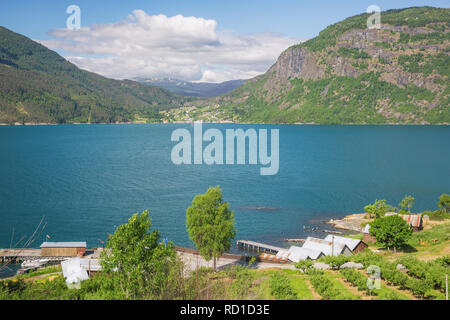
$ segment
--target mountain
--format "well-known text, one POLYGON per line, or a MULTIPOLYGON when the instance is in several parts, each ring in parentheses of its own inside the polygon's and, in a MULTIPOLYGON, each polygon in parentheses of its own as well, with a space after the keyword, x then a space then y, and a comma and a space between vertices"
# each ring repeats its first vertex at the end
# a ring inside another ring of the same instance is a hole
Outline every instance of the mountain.
POLYGON ((199 97, 214 97, 222 95, 228 93, 243 84, 247 80, 233 80, 220 83, 212 83, 202 82, 198 83, 166 78, 164 79, 147 79, 137 78, 135 80, 141 83, 160 87, 170 91, 176 94, 184 96, 199 97))
MULTIPOLYGON (((368 14, 357 15, 327 27, 316 37, 298 45, 292 46, 282 53, 276 63, 264 74, 248 81, 231 93, 217 98, 193 102, 187 107, 194 120, 201 119, 205 120, 264 123, 281 123, 374 124, 397 123, 410 124, 433 123, 450 123, 450 92, 449 85, 450 69, 449 48, 450 32, 450 10, 430 7, 416 7, 381 12, 381 29, 367 29, 368 14)), ((183 114, 182 110, 175 110, 166 115, 176 120, 178 115, 183 114)))
POLYGON ((0 123, 41 123, 68 123, 81 122, 86 123, 142 121, 159 121, 161 116, 160 111, 182 106, 189 100, 157 87, 147 86, 130 80, 120 81, 109 79, 93 73, 81 70, 54 52, 24 36, 13 32, 0 26, 0 123))

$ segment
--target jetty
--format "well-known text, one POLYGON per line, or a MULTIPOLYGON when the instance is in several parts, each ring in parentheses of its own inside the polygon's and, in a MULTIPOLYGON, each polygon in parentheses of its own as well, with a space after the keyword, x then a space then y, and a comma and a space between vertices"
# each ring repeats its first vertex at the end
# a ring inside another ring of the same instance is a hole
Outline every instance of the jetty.
POLYGON ((25 248, 23 249, 0 249, 0 263, 20 263, 26 261, 42 259, 48 260, 50 264, 53 263, 60 262, 66 259, 75 256, 67 254, 63 255, 58 255, 54 253, 48 255, 42 254, 42 249, 33 249, 25 248))
POLYGON ((11 262, 14 263, 19 263, 28 260, 41 259, 41 250, 39 249, 0 249, 0 262, 3 263, 11 262))
POLYGON ((246 249, 246 250, 259 252, 276 254, 281 250, 285 250, 282 248, 266 244, 256 242, 247 240, 238 240, 235 245, 239 248, 246 249))

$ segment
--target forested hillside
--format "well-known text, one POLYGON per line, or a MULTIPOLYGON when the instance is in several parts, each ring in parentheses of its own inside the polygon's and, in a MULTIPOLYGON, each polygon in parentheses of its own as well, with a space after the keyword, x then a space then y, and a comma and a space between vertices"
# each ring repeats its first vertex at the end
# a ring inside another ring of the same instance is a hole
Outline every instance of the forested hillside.
POLYGON ((81 70, 57 54, 38 43, 0 26, 0 123, 68 123, 79 122, 100 123, 139 121, 160 121, 159 110, 182 106, 186 99, 159 88, 140 84, 130 80, 120 81, 105 78, 96 74, 81 70))

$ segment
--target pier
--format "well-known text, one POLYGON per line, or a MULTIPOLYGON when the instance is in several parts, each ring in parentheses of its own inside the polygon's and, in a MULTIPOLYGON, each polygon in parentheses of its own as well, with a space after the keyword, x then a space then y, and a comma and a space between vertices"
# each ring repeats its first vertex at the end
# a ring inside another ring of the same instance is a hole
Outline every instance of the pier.
POLYGON ((19 263, 28 260, 38 259, 42 258, 41 255, 41 250, 39 249, 0 249, 0 262, 3 263, 11 262, 14 263, 19 263))
POLYGON ((0 249, 0 263, 20 263, 24 261, 40 259, 45 259, 50 261, 48 262, 60 262, 70 257, 52 256, 47 256, 43 257, 41 254, 41 249, 30 249, 0 249))
POLYGON ((256 242, 247 240, 239 240, 235 243, 238 248, 242 248, 251 251, 253 251, 265 253, 277 254, 280 250, 285 250, 282 248, 266 244, 256 242))

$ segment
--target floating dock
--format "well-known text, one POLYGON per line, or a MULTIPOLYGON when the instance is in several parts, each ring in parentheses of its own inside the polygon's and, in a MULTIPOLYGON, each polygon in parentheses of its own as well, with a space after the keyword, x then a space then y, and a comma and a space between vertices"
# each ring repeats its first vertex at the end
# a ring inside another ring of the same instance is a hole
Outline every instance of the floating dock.
POLYGON ((238 248, 242 248, 251 251, 252 251, 275 254, 275 255, 281 250, 285 250, 282 248, 266 244, 256 242, 247 240, 239 240, 235 243, 238 248))

